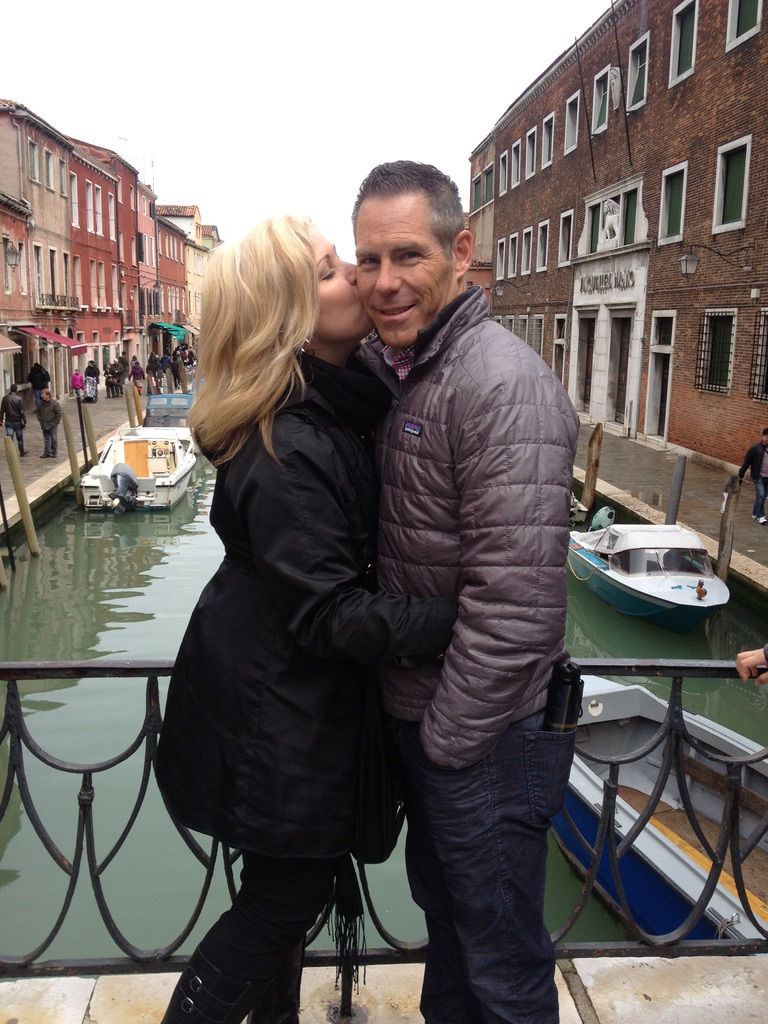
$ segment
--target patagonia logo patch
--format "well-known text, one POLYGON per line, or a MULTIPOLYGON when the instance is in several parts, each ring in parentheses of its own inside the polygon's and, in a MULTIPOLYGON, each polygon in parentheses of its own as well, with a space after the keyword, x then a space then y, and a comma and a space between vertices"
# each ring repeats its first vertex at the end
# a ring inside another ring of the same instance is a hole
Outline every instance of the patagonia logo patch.
POLYGON ((417 437, 421 436, 423 428, 421 424, 411 421, 406 421, 403 428, 403 432, 410 434, 417 437))

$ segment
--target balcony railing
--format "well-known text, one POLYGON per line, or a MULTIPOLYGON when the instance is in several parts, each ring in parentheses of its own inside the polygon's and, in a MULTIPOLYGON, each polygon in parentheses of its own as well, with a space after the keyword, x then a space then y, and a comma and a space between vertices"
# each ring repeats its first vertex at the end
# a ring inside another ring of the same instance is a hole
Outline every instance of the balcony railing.
POLYGON ((64 295, 51 293, 41 293, 37 299, 37 308, 62 309, 79 309, 79 301, 77 296, 64 295))
MULTIPOLYGON (((202 841, 178 822, 169 820, 169 829, 175 827, 203 870, 196 903, 178 935, 164 946, 140 948, 130 942, 117 923, 104 882, 111 865, 127 841, 143 807, 153 775, 157 740, 161 724, 159 679, 170 675, 172 662, 98 660, 83 662, 0 663, 0 680, 5 681, 5 705, 0 728, 0 766, 8 755, 6 778, 0 777, 0 834, 14 794, 47 855, 64 876, 65 892, 57 907, 49 894, 51 930, 33 950, 9 949, 14 940, 12 929, 4 928, 0 952, 0 976, 125 973, 174 969, 186 959, 175 955, 200 919, 218 860, 222 862, 230 894, 237 890, 233 871, 238 854, 210 839, 202 841), (42 748, 28 731, 18 684, 21 680, 96 679, 105 687, 125 678, 136 680, 136 702, 143 696, 143 720, 126 748, 101 761, 69 763, 42 748), (84 960, 44 960, 47 951, 63 927, 77 886, 89 883, 100 919, 123 956, 84 960), (80 777, 76 811, 77 827, 71 850, 63 850, 47 826, 28 780, 28 766, 37 761, 57 773, 80 777), (103 849, 94 808, 98 794, 108 791, 108 773, 121 770, 131 757, 138 757, 142 766, 135 802, 120 835, 99 858, 96 851, 103 849)), ((672 679, 666 719, 643 749, 601 759, 609 766, 595 841, 582 840, 592 860, 580 895, 553 937, 558 957, 706 955, 768 952, 768 922, 755 914, 742 878, 742 865, 768 831, 768 799, 758 800, 752 809, 758 820, 747 840, 739 837, 739 812, 742 802, 742 771, 766 757, 766 750, 744 758, 717 756, 691 738, 683 711, 684 678, 735 678, 733 662, 643 661, 580 660, 583 673, 614 677, 656 677, 672 679), (617 789, 623 767, 657 749, 662 772, 674 770, 675 755, 683 743, 693 744, 698 754, 710 757, 726 782, 719 834, 713 839, 704 837, 690 801, 682 798, 690 823, 704 844, 707 879, 701 894, 690 894, 694 908, 674 934, 651 936, 630 921, 628 939, 618 942, 578 942, 567 939, 596 888, 597 864, 606 854, 618 873, 621 862, 656 809, 662 786, 653 791, 629 835, 617 835, 615 825, 617 789), (704 940, 687 937, 706 910, 713 891, 724 871, 728 854, 745 918, 752 922, 759 937, 753 940, 722 938, 704 940)), ((359 871, 370 918, 385 946, 367 949, 365 964, 418 962, 424 959, 425 944, 400 940, 384 927, 373 902, 364 868, 359 871)), ((307 950, 308 965, 327 965, 336 962, 333 950, 307 950)), ((343 989, 349 997, 352 972, 342 971, 343 989)), ((319 921, 309 940, 320 935, 324 922, 319 921)))

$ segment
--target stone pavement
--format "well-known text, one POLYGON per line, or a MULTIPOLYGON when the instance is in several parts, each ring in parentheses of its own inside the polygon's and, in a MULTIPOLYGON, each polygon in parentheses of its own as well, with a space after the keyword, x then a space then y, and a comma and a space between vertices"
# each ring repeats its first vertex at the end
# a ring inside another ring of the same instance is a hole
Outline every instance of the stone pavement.
MULTIPOLYGON (((749 957, 694 957, 679 959, 646 958, 580 959, 560 963, 556 975, 560 999, 560 1024, 722 1024, 765 1024, 765 994, 768 989, 768 955, 749 957)), ((5 1024, 159 1024, 177 976, 173 974, 119 976, 115 977, 52 979, 0 982, 0 1023, 5 1024)), ((417 1005, 423 968, 419 965, 370 967, 366 971, 366 981, 353 1001, 353 1021, 357 1024, 415 1024, 422 1018, 417 1005)), ((326 1024, 339 1019, 333 968, 312 968, 305 970, 302 985, 301 1024, 326 1024)))

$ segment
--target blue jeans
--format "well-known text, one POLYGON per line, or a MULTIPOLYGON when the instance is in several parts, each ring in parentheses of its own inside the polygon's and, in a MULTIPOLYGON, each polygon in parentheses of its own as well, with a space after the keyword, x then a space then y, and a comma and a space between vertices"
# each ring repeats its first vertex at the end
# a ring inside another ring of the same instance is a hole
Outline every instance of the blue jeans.
POLYGON ((6 435, 12 438, 16 436, 20 450, 23 450, 23 426, 21 421, 8 421, 6 417, 5 423, 6 435))
POLYGON ((457 770, 438 767, 424 755, 419 736, 419 723, 389 719, 405 771, 407 820, 406 863, 412 895, 425 914, 429 940, 420 1008, 427 1024, 556 1024, 559 1018, 552 941, 542 919, 549 819, 562 808, 576 735, 541 732, 543 711, 509 726, 492 753, 478 764, 457 770))
POLYGON ((766 494, 768 490, 768 477, 760 476, 753 479, 756 494, 755 501, 752 512, 752 516, 759 519, 765 515, 764 507, 765 507, 766 494))

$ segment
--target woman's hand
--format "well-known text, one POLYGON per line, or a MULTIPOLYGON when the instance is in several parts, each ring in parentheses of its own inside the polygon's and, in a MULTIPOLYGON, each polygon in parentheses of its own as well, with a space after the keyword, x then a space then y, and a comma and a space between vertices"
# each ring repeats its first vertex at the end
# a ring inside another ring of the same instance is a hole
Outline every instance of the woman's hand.
POLYGON ((739 653, 736 658, 736 666, 740 678, 745 681, 756 676, 756 686, 768 684, 768 668, 766 664, 766 656, 764 648, 751 651, 744 651, 739 653))

